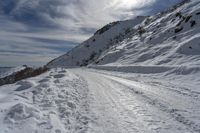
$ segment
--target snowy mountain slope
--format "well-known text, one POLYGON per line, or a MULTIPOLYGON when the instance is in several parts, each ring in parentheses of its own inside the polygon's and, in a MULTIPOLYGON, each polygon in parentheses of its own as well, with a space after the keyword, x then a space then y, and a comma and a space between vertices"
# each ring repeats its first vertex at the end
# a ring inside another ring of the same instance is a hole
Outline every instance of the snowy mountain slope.
POLYGON ((104 27, 107 31, 101 35, 97 34, 92 37, 88 40, 79 46, 75 48, 67 54, 56 59, 48 64, 49 67, 64 66, 64 67, 79 66, 84 66, 88 65, 93 68, 110 69, 118 68, 125 69, 128 67, 133 67, 132 69, 138 68, 138 71, 142 71, 145 69, 153 70, 153 72, 161 71, 161 72, 170 70, 179 71, 181 68, 181 71, 194 71, 199 70, 200 60, 200 0, 184 0, 181 4, 177 5, 170 9, 164 12, 146 18, 142 17, 136 18, 133 20, 121 22, 116 24, 109 29, 104 27), (116 30, 118 29, 124 29, 122 30, 116 30), (136 20, 138 21, 133 24, 136 20))
POLYGON ((161 13, 155 16, 149 17, 140 25, 139 30, 143 30, 142 33, 134 34, 132 38, 127 38, 118 44, 114 46, 106 54, 102 55, 100 60, 99 65, 103 65, 111 63, 113 65, 135 65, 146 66, 150 65, 155 66, 153 65, 162 66, 172 66, 181 65, 188 66, 186 65, 194 66, 198 66, 200 63, 200 22, 200 1, 194 0, 188 3, 187 3, 173 11, 174 12, 161 13), (115 59, 115 62, 111 61, 115 59), (120 54, 122 56, 117 56, 120 54))
POLYGON ((75 48, 70 51, 66 54, 54 60, 49 63, 48 64, 49 67, 54 67, 58 66, 67 67, 81 66, 85 66, 91 63, 97 59, 100 54, 106 50, 112 45, 114 40, 119 41, 119 40, 122 35, 122 33, 126 32, 129 28, 133 27, 138 24, 142 22, 145 18, 146 17, 140 16, 132 20, 129 20, 121 22, 122 21, 111 23, 109 24, 104 27, 96 32, 93 37, 92 37, 75 48))

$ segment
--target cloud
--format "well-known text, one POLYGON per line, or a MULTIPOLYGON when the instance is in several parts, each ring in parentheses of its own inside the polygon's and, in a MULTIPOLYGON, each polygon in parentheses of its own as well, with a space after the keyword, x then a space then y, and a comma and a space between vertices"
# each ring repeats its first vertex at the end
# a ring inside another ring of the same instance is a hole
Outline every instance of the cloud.
POLYGON ((2 54, 9 55, 7 58, 12 58, 17 56, 21 57, 23 55, 24 57, 19 59, 25 61, 14 62, 13 65, 16 64, 16 65, 21 64, 18 62, 24 62, 23 65, 30 57, 35 58, 32 60, 32 64, 42 64, 41 61, 44 64, 51 59, 64 53, 79 43, 90 37, 97 29, 110 22, 118 20, 122 20, 132 18, 138 15, 149 15, 160 11, 176 3, 182 1, 180 0, 109 0, 48 0, 1 0, 0 3, 0 52, 1 56, 0 60, 1 64, 8 65, 12 64, 12 60, 6 62, 10 62, 5 64, 5 57, 4 59, 2 54), (40 56, 45 57, 40 59, 40 56))

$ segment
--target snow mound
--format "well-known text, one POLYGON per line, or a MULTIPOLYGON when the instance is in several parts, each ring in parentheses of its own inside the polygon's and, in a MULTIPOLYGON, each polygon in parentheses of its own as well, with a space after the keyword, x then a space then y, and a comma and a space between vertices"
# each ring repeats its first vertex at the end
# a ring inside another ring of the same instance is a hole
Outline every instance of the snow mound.
POLYGON ((19 103, 17 104, 12 107, 11 108, 7 115, 6 115, 5 119, 4 119, 6 123, 11 123, 16 124, 22 122, 24 120, 31 118, 36 118, 38 117, 37 113, 39 112, 35 109, 36 108, 30 107, 22 103, 19 103))
POLYGON ((53 78, 62 78, 66 76, 65 74, 58 74, 53 76, 55 77, 53 78))

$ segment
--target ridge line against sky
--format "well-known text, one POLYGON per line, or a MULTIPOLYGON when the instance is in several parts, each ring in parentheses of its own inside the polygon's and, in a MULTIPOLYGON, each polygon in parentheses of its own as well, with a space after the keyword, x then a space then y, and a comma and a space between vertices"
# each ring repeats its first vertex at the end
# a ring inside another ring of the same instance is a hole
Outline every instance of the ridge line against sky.
POLYGON ((133 18, 139 15, 151 15, 166 9, 183 0, 100 0, 60 0, 1 0, 0 3, 0 66, 16 66, 24 64, 39 66, 39 65, 43 65, 52 59, 66 52, 91 36, 98 29, 108 23, 113 21, 129 19, 133 18))

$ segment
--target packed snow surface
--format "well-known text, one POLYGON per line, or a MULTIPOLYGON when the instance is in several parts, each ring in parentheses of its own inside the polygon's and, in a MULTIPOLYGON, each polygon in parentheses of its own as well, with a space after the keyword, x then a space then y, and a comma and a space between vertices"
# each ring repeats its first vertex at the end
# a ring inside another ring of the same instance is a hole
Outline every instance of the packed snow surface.
MULTIPOLYGON (((161 74, 140 74, 112 72, 107 71, 82 68, 70 69, 56 68, 40 76, 21 81, 15 84, 7 85, 0 87, 0 125, 1 133, 80 133, 138 133, 170 133, 200 133, 200 91, 198 88, 200 82, 192 81, 191 77, 165 76, 161 74)), ((197 76, 196 80, 200 80, 197 76)))

